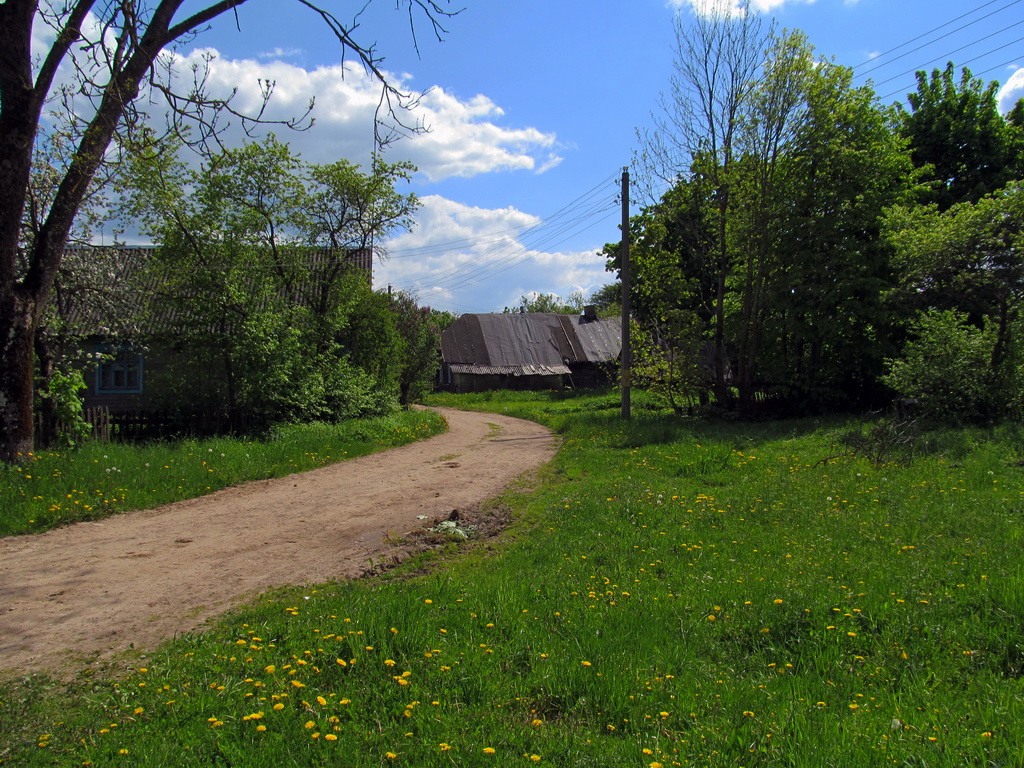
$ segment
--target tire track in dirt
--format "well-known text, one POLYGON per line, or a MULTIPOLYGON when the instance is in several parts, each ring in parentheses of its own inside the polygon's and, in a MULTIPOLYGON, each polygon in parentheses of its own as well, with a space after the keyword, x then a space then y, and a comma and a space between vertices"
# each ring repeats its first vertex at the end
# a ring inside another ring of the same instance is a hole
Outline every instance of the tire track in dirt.
POLYGON ((472 507, 500 493, 519 475, 550 460, 558 446, 557 438, 541 425, 511 417, 438 408, 449 424, 449 431, 426 440, 295 475, 231 487, 203 497, 148 510, 68 526, 40 534, 0 539, 0 672, 18 675, 41 671, 60 674, 128 649, 149 649, 167 638, 196 629, 209 619, 271 587, 321 582, 364 575, 371 560, 379 561, 389 551, 388 534, 413 532, 427 524, 417 516, 446 517, 452 509, 472 507))

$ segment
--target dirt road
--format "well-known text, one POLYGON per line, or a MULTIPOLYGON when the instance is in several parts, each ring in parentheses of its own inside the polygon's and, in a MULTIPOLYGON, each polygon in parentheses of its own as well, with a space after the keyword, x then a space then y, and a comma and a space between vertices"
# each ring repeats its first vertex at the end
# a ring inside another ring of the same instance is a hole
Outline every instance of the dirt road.
POLYGON ((446 518, 453 509, 468 509, 501 492, 516 476, 549 460, 557 449, 557 439, 541 426, 511 417, 438 409, 449 421, 450 431, 431 439, 289 477, 228 488, 205 497, 33 535, 0 539, 0 673, 67 672, 91 658, 105 658, 127 648, 150 648, 169 637, 196 629, 206 620, 253 595, 275 586, 321 582, 366 574, 369 564, 393 555, 393 539, 432 523, 417 517, 446 518))

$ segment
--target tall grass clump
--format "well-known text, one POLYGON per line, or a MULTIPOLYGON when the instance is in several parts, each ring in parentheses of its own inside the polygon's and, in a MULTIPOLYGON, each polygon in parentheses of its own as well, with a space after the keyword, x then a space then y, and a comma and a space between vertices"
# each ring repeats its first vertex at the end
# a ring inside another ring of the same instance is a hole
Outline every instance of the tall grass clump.
POLYGON ((260 440, 221 438, 138 444, 87 442, 76 449, 35 452, 24 465, 0 465, 0 536, 42 531, 62 524, 99 518, 118 512, 148 508, 201 495, 241 482, 271 478, 311 469, 405 443, 434 434, 446 428, 443 419, 432 412, 408 411, 378 418, 354 420, 337 424, 313 423, 275 427, 260 440))
POLYGON ((1012 428, 922 434, 923 448, 908 462, 875 462, 846 449, 841 436, 859 425, 794 421, 766 424, 707 424, 640 408, 628 424, 616 418, 617 401, 607 395, 566 397, 525 393, 449 398, 445 402, 532 416, 558 429, 564 441, 559 455, 525 491, 503 497, 517 520, 503 543, 441 560, 429 573, 289 590, 262 598, 227 617, 214 631, 177 640, 134 662, 130 672, 105 680, 83 678, 54 693, 38 676, 0 690, 0 758, 18 765, 116 765, 577 766, 1018 766, 1024 759, 1024 578, 1019 555, 1024 538, 1024 471, 1012 428))

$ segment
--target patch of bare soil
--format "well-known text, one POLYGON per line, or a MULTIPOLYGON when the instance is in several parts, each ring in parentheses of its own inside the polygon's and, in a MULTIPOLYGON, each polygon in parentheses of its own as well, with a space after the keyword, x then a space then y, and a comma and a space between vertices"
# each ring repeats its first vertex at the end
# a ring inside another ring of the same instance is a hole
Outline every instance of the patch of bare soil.
POLYGON ((19 675, 42 671, 65 675, 90 660, 104 660, 124 650, 151 648, 167 638, 199 628, 205 621, 269 588, 364 576, 376 564, 430 543, 424 529, 452 516, 452 510, 471 510, 508 487, 517 476, 548 461, 557 449, 557 439, 547 429, 531 422, 497 415, 438 409, 449 422, 449 431, 430 439, 285 478, 247 483, 196 499, 32 535, 0 539, 0 672, 19 675))

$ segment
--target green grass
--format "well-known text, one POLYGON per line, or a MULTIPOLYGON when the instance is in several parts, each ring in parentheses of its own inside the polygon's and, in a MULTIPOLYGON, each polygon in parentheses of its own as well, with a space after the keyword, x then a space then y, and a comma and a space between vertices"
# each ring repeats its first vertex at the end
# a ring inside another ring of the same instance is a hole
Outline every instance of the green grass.
POLYGON ((387 578, 274 593, 229 615, 215 631, 170 642, 112 680, 80 679, 65 685, 34 676, 0 689, 0 759, 12 765, 503 766, 1020 766, 1024 754, 1024 572, 1021 567, 1024 494, 1018 429, 949 430, 923 435, 912 463, 879 465, 842 454, 841 434, 860 425, 835 420, 747 424, 705 424, 667 416, 639 396, 631 423, 620 422, 614 395, 503 394, 438 398, 439 402, 533 417, 560 431, 564 446, 530 491, 505 496, 517 520, 502 542, 438 559, 427 576, 393 571, 387 578))
POLYGON ((95 519, 119 512, 149 508, 198 496, 238 483, 287 475, 414 441, 446 429, 444 420, 430 412, 406 411, 386 417, 333 424, 319 423, 278 427, 265 440, 243 441, 227 438, 154 443, 143 445, 90 442, 72 451, 45 451, 29 455, 31 460, 20 466, 0 465, 0 536, 38 532, 67 523, 95 519))

